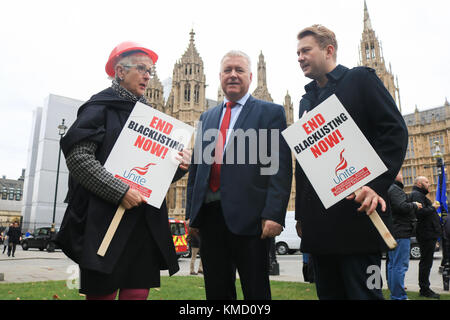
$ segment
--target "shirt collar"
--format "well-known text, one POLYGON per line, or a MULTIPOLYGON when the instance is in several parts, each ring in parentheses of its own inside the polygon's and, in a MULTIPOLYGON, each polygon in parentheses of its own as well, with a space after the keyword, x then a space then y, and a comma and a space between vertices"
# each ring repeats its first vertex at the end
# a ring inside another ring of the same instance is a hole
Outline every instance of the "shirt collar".
MULTIPOLYGON (((340 80, 346 72, 348 68, 339 64, 330 72, 326 74, 328 80, 332 82, 336 82, 340 80)), ((314 80, 306 85, 305 87, 305 91, 307 92, 318 89, 317 82, 314 80)))
MULTIPOLYGON (((240 100, 236 101, 236 105, 237 104, 241 106, 244 106, 250 96, 250 94, 248 91, 240 100)), ((224 96, 224 100, 223 107, 225 107, 227 102, 231 101, 229 100, 225 97, 224 96)))

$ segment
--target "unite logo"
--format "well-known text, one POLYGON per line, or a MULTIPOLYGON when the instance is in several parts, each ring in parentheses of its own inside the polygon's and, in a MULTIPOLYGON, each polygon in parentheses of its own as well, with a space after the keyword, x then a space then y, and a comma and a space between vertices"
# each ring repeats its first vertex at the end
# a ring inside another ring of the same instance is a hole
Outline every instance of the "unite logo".
POLYGON ((130 170, 129 171, 125 170, 123 176, 123 178, 127 179, 136 183, 142 186, 146 183, 146 179, 142 176, 144 176, 148 173, 150 166, 157 165, 154 163, 150 163, 143 167, 134 167, 130 170), (134 171, 135 173, 132 172, 134 171))
POLYGON ((130 172, 132 171, 136 171, 139 175, 143 175, 147 174, 148 171, 150 166, 155 165, 157 165, 154 163, 150 163, 148 164, 144 167, 135 167, 130 170, 130 172))
POLYGON ((348 163, 346 159, 344 158, 343 154, 345 150, 346 149, 343 149, 340 154, 340 161, 338 165, 336 166, 335 171, 336 178, 332 178, 336 185, 337 185, 349 178, 356 173, 356 168, 352 166, 348 167, 348 163))

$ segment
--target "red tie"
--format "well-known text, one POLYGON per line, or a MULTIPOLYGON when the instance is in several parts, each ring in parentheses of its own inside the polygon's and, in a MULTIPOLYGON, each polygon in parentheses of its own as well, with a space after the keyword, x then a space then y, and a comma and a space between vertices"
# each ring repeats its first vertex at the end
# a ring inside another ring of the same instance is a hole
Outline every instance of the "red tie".
POLYGON ((226 111, 221 124, 220 129, 220 133, 217 139, 218 139, 215 149, 215 161, 212 165, 211 170, 209 186, 212 191, 215 192, 219 189, 220 185, 220 176, 221 164, 223 160, 223 153, 224 147, 226 140, 226 132, 229 127, 231 115, 231 109, 237 104, 234 102, 226 102, 226 111))

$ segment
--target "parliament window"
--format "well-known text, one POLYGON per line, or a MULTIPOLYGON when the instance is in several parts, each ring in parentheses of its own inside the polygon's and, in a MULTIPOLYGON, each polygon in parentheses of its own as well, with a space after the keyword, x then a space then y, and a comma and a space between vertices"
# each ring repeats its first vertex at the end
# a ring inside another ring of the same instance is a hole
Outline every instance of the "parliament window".
POLYGON ((410 137, 408 143, 408 147, 407 147, 405 159, 415 158, 414 149, 414 144, 413 139, 414 138, 410 137))
POLYGON ((372 59, 375 59, 376 55, 375 54, 375 50, 373 42, 371 45, 372 59))
POLYGON ((195 103, 199 103, 199 92, 200 88, 199 85, 196 85, 194 89, 194 101, 195 103))
POLYGON ((416 178, 416 168, 410 167, 405 167, 407 168, 402 168, 403 182, 404 185, 407 186, 413 185, 416 178))
POLYGON ((185 85, 184 100, 189 102, 190 100, 190 92, 191 94, 190 84, 187 84, 185 85))

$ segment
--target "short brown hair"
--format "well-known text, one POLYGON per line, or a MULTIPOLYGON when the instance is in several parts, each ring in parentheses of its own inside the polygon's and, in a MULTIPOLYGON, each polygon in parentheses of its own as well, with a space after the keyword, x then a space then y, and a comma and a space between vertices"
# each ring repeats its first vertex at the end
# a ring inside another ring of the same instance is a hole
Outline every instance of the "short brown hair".
POLYGON ((298 33, 297 37, 298 41, 307 36, 313 36, 319 45, 320 48, 323 49, 329 45, 332 45, 335 49, 333 56, 335 60, 337 56, 338 45, 335 34, 334 32, 324 26, 317 24, 311 26, 304 29, 298 33))

